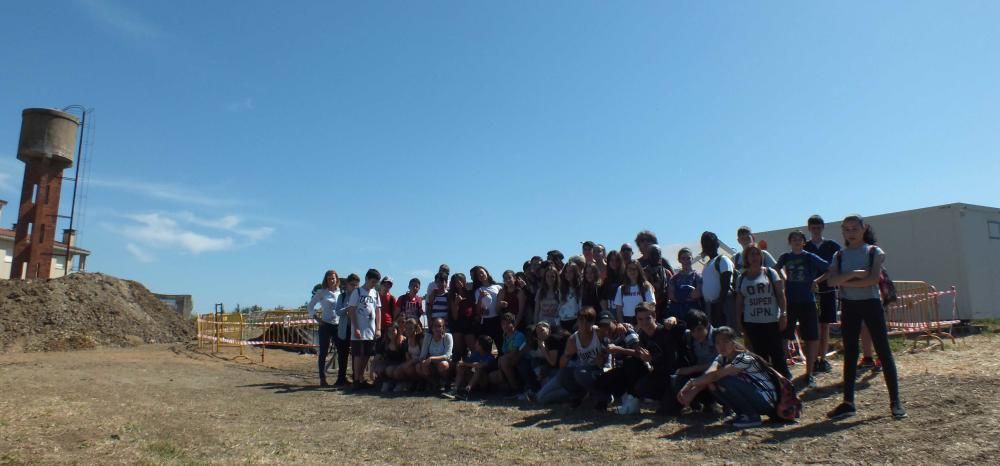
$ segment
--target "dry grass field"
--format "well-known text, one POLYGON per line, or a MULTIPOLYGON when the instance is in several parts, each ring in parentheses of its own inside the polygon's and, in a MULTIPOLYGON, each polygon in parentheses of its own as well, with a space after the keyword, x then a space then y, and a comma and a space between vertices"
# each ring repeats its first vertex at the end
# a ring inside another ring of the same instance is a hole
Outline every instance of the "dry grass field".
POLYGON ((859 384, 859 415, 840 422, 827 422, 822 415, 839 401, 838 374, 822 374, 819 388, 805 393, 805 416, 796 424, 777 424, 744 431, 732 431, 715 418, 694 415, 677 419, 658 418, 647 410, 643 415, 625 417, 566 407, 545 408, 500 399, 477 402, 454 401, 431 396, 383 396, 372 393, 352 394, 316 387, 312 357, 268 350, 266 364, 222 354, 205 354, 192 345, 148 345, 135 348, 69 352, 0 354, 0 464, 183 464, 458 463, 462 464, 641 463, 674 464, 849 462, 913 464, 998 463, 1000 447, 1000 341, 993 335, 969 337, 943 351, 900 354, 901 389, 911 417, 898 421, 891 418, 883 382, 868 373, 859 384))

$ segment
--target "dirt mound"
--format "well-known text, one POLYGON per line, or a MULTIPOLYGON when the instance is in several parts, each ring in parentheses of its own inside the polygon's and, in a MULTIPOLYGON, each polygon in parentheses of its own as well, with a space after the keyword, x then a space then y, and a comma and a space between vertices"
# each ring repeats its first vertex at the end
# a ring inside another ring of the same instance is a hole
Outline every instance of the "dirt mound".
POLYGON ((184 341, 194 336, 193 324, 179 316, 174 310, 161 302, 142 284, 97 273, 77 273, 67 277, 47 280, 0 280, 0 351, 55 351, 89 349, 99 346, 133 346, 144 343, 158 343, 184 341))

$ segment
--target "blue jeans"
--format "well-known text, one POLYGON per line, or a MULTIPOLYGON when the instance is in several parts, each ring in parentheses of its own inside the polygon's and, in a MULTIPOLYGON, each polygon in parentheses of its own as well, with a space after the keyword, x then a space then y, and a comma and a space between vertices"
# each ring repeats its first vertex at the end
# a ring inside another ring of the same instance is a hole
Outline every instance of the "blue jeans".
POLYGON ((519 359, 517 370, 520 378, 527 389, 537 392, 541 389, 538 373, 536 375, 536 368, 543 368, 544 371, 548 366, 547 361, 543 359, 534 357, 524 356, 519 359))
POLYGON ((593 385, 602 372, 601 368, 590 366, 568 367, 559 369, 555 376, 546 383, 537 394, 537 398, 540 403, 545 404, 567 401, 582 397, 593 385))
POLYGON ((715 382, 717 388, 712 392, 720 402, 738 415, 747 415, 754 419, 759 420, 761 415, 770 415, 774 411, 774 407, 758 391, 751 383, 737 376, 729 376, 715 382))

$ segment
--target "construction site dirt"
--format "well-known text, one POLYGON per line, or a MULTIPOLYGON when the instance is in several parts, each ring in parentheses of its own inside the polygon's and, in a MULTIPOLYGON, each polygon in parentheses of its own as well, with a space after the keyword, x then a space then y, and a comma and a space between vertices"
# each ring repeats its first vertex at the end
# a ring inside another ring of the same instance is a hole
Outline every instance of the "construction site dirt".
POLYGON ((543 407, 493 396, 481 401, 454 401, 428 395, 381 395, 372 391, 353 393, 316 386, 314 356, 269 350, 266 365, 253 357, 239 357, 235 347, 215 355, 192 342, 70 352, 3 353, 0 362, 0 464, 75 463, 211 464, 426 463, 530 463, 654 463, 658 464, 805 463, 988 464, 1000 457, 1000 346, 994 334, 966 337, 942 350, 898 354, 901 390, 911 417, 894 421, 880 374, 864 373, 858 385, 858 416, 833 423, 823 415, 840 401, 840 365, 819 377, 819 387, 804 393, 805 409, 798 423, 770 424, 738 432, 727 427, 717 417, 695 414, 678 418, 658 417, 648 408, 641 415, 625 416, 566 406, 543 407))
POLYGON ((193 337, 195 328, 192 322, 181 317, 169 307, 161 302, 140 283, 97 273, 75 273, 66 277, 46 280, 0 280, 0 352, 53 351, 88 349, 104 346, 120 347, 151 343, 164 343, 185 341, 193 337))

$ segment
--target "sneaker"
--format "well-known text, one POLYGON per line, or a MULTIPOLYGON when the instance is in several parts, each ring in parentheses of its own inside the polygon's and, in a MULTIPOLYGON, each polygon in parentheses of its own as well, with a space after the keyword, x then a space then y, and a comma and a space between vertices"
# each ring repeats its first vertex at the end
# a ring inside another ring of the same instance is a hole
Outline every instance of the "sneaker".
POLYGON ((895 402, 891 403, 891 413, 895 419, 903 419, 908 417, 908 415, 900 400, 895 402))
POLYGON ((843 402, 831 411, 827 413, 827 418, 832 420, 836 420, 846 418, 852 416, 856 414, 856 409, 854 405, 846 402, 843 402))
POLYGON ((535 398, 535 393, 529 389, 523 392, 519 395, 517 399, 520 401, 524 401, 533 402, 535 398))
POLYGON ((876 359, 874 362, 872 369, 872 372, 878 373, 882 371, 883 367, 880 359, 876 359))
POLYGON ((467 388, 463 388, 465 389, 459 389, 455 391, 455 395, 457 399, 463 400, 467 400, 466 401, 470 399, 471 393, 469 389, 467 388))
POLYGON ((832 372, 832 366, 828 360, 824 359, 818 359, 814 367, 814 372, 825 373, 832 372))
POLYGON ((808 376, 806 382, 806 387, 811 389, 812 388, 816 388, 817 386, 817 381, 815 377, 813 376, 808 376))
POLYGON ((405 382, 396 384, 394 389, 394 393, 402 393, 406 392, 410 390, 410 384, 408 383, 405 382))
POLYGON ((333 385, 335 387, 342 387, 347 385, 347 380, 342 378, 338 378, 333 385))
POLYGON ((391 393, 394 389, 394 385, 391 381, 386 381, 382 383, 381 389, 381 393, 386 394, 391 393))
POLYGON ((862 359, 858 362, 857 367, 858 371, 867 370, 871 369, 875 367, 875 362, 872 358, 866 357, 862 357, 862 359))
POLYGON ((640 399, 631 395, 627 394, 623 397, 621 404, 618 408, 617 413, 621 415, 630 415, 639 413, 640 409, 640 399))
POLYGON ((442 391, 441 396, 448 399, 456 399, 459 393, 455 390, 449 390, 451 391, 443 392, 442 391))
POLYGON ((762 424, 760 417, 752 417, 748 415, 740 415, 731 424, 734 428, 741 429, 761 426, 762 424))

